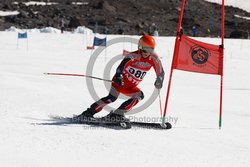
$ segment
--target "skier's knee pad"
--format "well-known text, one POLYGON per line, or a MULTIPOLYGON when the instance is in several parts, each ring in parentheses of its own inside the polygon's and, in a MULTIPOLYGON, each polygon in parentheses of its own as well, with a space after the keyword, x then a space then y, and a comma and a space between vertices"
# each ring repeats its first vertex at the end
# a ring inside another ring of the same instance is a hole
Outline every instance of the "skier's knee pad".
POLYGON ((140 98, 140 100, 143 100, 144 98, 144 94, 141 90, 140 95, 141 93, 140 98))
POLYGON ((107 99, 109 102, 113 102, 118 99, 116 98, 118 97, 111 95, 113 94, 109 94, 107 97, 107 99))
POLYGON ((140 92, 137 92, 133 97, 133 98, 137 98, 139 100, 143 100, 144 98, 144 94, 141 90, 140 92))

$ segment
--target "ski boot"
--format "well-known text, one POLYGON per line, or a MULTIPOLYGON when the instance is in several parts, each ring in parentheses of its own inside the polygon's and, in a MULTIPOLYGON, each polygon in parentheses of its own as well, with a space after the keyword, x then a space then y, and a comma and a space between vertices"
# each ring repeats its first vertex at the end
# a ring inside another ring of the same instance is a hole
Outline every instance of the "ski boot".
POLYGON ((103 122, 104 121, 106 123, 112 123, 117 124, 122 127, 122 128, 127 129, 131 128, 130 120, 124 116, 124 113, 119 112, 115 111, 111 111, 107 116, 101 118, 103 122))
POLYGON ((92 121, 94 119, 93 115, 97 113, 96 112, 94 109, 90 108, 89 108, 85 111, 81 113, 83 114, 78 115, 73 117, 73 120, 79 122, 83 122, 92 121))

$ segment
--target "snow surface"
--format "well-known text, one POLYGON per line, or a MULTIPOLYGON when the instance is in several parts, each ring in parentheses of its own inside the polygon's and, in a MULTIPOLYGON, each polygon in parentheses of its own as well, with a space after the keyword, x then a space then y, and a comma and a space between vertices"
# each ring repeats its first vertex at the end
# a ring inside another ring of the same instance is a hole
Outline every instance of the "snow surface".
POLYGON ((20 13, 17 11, 0 11, 0 16, 6 16, 17 15, 20 13))
MULTIPOLYGON (((54 5, 59 3, 55 3, 49 2, 48 3, 44 2, 32 1, 28 1, 30 2, 21 2, 27 6, 34 5, 43 5, 41 6, 50 5, 54 5)), ((13 4, 17 4, 20 2, 13 2, 13 4)))
POLYGON ((238 15, 235 14, 234 16, 240 18, 247 19, 245 20, 250 20, 250 17, 245 17, 238 15))
MULTIPOLYGON (((246 11, 250 12, 250 1, 248 0, 224 0, 225 7, 226 6, 231 6, 240 8, 246 11)), ((222 0, 206 0, 204 1, 212 2, 220 4, 222 4, 222 0)))
MULTIPOLYGON (((219 86, 220 76, 205 75, 174 70, 168 110, 167 119, 174 125, 171 130, 160 130, 133 128, 129 130, 119 130, 101 128, 85 125, 67 125, 53 124, 49 119, 49 115, 71 116, 80 113, 94 102, 88 90, 86 83, 86 78, 80 77, 54 76, 43 75, 47 72, 56 72, 86 74, 87 65, 91 57, 91 50, 86 50, 86 40, 91 38, 80 34, 69 34, 28 32, 28 48, 26 39, 20 39, 17 49, 17 32, 0 32, 0 120, 1 124, 0 129, 1 134, 0 141, 0 164, 4 167, 30 167, 59 166, 63 167, 74 166, 103 166, 116 167, 141 166, 145 167, 160 166, 191 166, 200 166, 204 167, 219 166, 246 167, 250 166, 250 113, 249 109, 250 93, 250 40, 232 39, 225 39, 225 46, 223 120, 222 130, 218 130, 219 94, 219 86)), ((121 54, 123 49, 135 50, 137 46, 130 43, 118 43, 109 47, 101 53, 93 67, 93 76, 103 77, 104 70, 117 55, 121 54)), ((162 102, 165 101, 166 91, 173 51, 175 37, 156 37, 157 44, 156 51, 160 56, 166 72, 164 87, 161 92, 162 102)), ((159 104, 158 98, 145 111, 132 115, 127 116, 134 119, 151 119, 160 117, 159 104)), ((146 76, 140 87, 144 92, 146 98, 137 105, 143 105, 154 89, 153 85, 155 76, 152 69, 146 76)), ((102 81, 93 80, 94 87, 100 97, 106 96, 108 92, 102 81)), ((220 40, 215 38, 198 38, 200 40, 220 45, 220 40)), ((119 61, 112 66, 108 80, 112 76, 119 61)), ((117 107, 125 100, 120 99, 110 106, 117 107)), ((117 38, 122 36, 107 36, 108 40, 117 38)), ((107 115, 107 111, 103 110, 99 115, 107 115)), ((128 37, 139 38, 135 36, 128 37)))
MULTIPOLYGON (((27 2, 21 2, 27 6, 34 5, 39 5, 43 6, 48 5, 55 5, 59 3, 51 2, 47 2, 49 3, 43 2, 34 1, 31 1, 27 2)), ((73 5, 88 5, 88 2, 72 2, 73 5)), ((19 2, 13 2, 13 4, 19 4, 19 2)))
MULTIPOLYGON (((25 31, 33 33, 35 32, 38 33, 40 32, 41 33, 56 33, 60 34, 61 32, 62 31, 58 29, 53 27, 47 27, 39 29, 19 29, 13 26, 11 26, 11 27, 5 30, 5 31, 10 32, 27 32, 25 31)), ((79 33, 80 34, 84 34, 89 35, 89 36, 93 34, 93 31, 90 29, 84 26, 78 26, 73 32, 75 34, 79 33)), ((68 34, 68 33, 72 34, 73 33, 68 31, 64 31, 64 33, 68 34)))

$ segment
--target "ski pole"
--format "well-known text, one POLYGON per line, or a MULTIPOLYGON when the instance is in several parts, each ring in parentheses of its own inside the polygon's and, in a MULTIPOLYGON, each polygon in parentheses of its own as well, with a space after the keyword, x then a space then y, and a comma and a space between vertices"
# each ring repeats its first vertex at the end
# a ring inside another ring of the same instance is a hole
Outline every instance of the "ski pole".
POLYGON ((76 74, 62 73, 43 73, 46 75, 55 75, 68 76, 72 76, 85 77, 94 79, 101 80, 108 82, 112 82, 112 80, 105 79, 97 77, 87 75, 81 74, 76 74))
POLYGON ((159 100, 160 110, 160 114, 162 118, 162 106, 160 93, 160 89, 158 89, 158 94, 159 100))

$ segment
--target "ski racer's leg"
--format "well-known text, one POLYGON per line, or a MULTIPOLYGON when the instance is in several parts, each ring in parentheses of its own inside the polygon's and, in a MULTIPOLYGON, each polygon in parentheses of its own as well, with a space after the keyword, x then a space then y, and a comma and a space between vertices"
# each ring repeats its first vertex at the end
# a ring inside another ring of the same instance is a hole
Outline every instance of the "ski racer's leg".
POLYGON ((115 101, 115 99, 116 101, 119 95, 119 93, 120 92, 116 91, 112 86, 111 89, 108 95, 109 96, 107 96, 103 98, 102 98, 91 105, 90 108, 96 111, 97 112, 101 111, 103 108, 104 107, 109 104, 115 101))
POLYGON ((103 107, 104 107, 110 103, 114 102, 118 97, 120 92, 116 91, 112 86, 111 89, 108 95, 108 96, 105 97, 99 100, 94 103, 86 110, 82 112, 83 113, 79 115, 75 117, 75 118, 80 120, 84 118, 88 117, 92 118, 94 114, 95 114, 103 109, 103 107))
POLYGON ((120 110, 124 113, 130 111, 138 102, 144 98, 144 95, 142 91, 137 87, 131 87, 133 88, 124 89, 121 93, 125 94, 126 95, 131 97, 127 100, 128 101, 123 102, 119 108, 117 109, 120 110))
POLYGON ((130 111, 138 102, 144 98, 144 95, 142 91, 137 87, 124 87, 123 89, 119 89, 119 92, 126 95, 130 97, 130 98, 121 104, 119 108, 116 109, 113 113, 121 115, 124 115, 124 113, 130 111))
POLYGON ((121 104, 119 108, 112 112, 106 116, 102 118, 106 121, 112 121, 125 122, 129 122, 129 118, 128 120, 124 115, 124 113, 130 111, 138 102, 144 98, 144 94, 143 93, 139 88, 135 87, 128 87, 124 89, 120 89, 119 92, 131 97, 126 101, 121 104))

